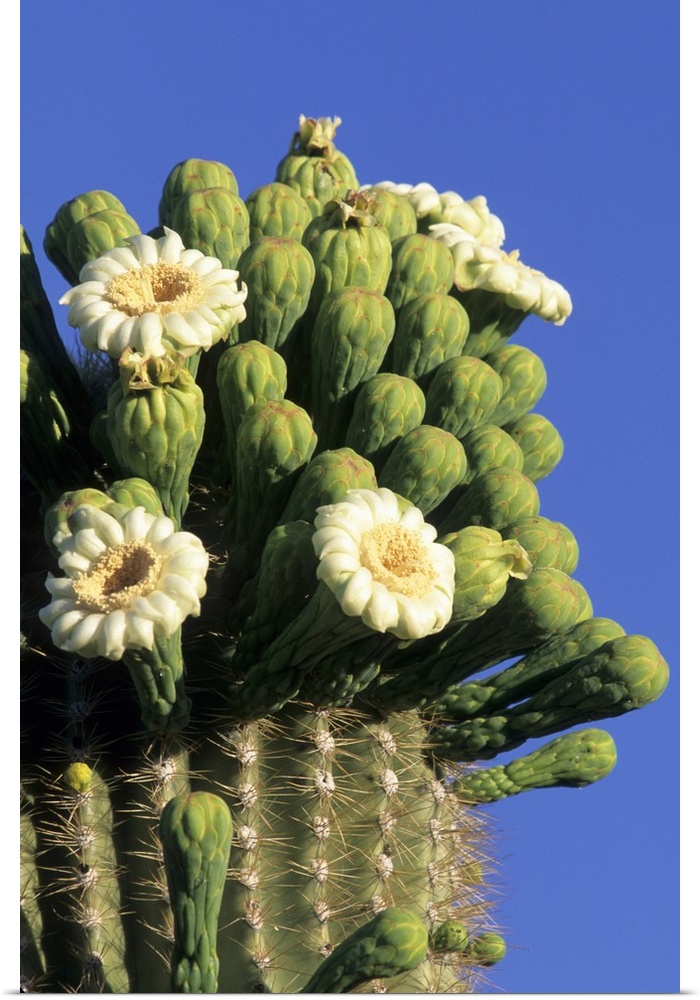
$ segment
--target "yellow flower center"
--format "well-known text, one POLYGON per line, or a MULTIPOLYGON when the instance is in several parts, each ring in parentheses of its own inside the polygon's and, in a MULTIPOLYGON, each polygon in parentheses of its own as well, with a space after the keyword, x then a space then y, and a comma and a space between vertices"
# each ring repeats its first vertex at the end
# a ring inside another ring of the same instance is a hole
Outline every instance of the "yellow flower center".
POLYGON ((141 541, 118 544, 107 551, 90 570, 80 575, 74 582, 74 591, 79 601, 90 609, 106 613, 129 607, 133 600, 154 590, 159 577, 162 561, 160 557, 150 545, 141 541))
POLYGON ((191 306, 198 303, 201 297, 202 288, 199 276, 191 269, 180 264, 160 261, 140 268, 134 268, 112 278, 106 286, 105 297, 117 310, 129 316, 139 316, 145 313, 152 312, 164 314, 184 311, 191 306))
POLYGON ((430 590, 437 574, 429 559, 428 550, 418 531, 392 523, 384 523, 363 534, 360 546, 360 558, 362 563, 371 573, 374 580, 383 584, 391 591, 418 598, 424 597, 430 590))

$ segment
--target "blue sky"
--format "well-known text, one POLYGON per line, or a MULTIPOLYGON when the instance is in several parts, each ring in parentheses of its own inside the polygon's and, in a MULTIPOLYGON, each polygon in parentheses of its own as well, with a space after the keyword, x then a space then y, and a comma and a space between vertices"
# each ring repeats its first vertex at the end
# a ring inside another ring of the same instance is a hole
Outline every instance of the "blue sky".
MULTIPOLYGON (((540 486, 542 513, 571 527, 582 550, 577 576, 592 597, 595 612, 654 639, 671 666, 671 682, 660 702, 602 726, 615 736, 620 761, 610 777, 589 789, 536 791, 491 807, 500 894, 497 915, 509 943, 509 955, 490 975, 495 993, 676 993, 679 988, 679 838, 678 351, 678 15, 675 3, 615 0, 500 0, 487 4, 453 0, 356 3, 345 9, 314 0, 192 3, 124 0, 115 5, 64 0, 61 4, 24 3, 21 28, 21 219, 34 245, 50 299, 56 303, 67 287, 40 250, 45 228, 62 202, 88 189, 105 188, 117 195, 145 231, 155 225, 161 186, 172 165, 190 156, 223 161, 234 170, 243 196, 272 179, 300 116, 340 115, 337 145, 352 159, 361 182, 427 182, 470 198, 481 193, 506 226, 506 247, 566 286, 573 298, 574 314, 560 329, 530 317, 515 337, 544 359, 550 382, 537 409, 557 425, 567 446, 560 466, 540 486)), ((60 328, 71 336, 58 306, 60 328)))

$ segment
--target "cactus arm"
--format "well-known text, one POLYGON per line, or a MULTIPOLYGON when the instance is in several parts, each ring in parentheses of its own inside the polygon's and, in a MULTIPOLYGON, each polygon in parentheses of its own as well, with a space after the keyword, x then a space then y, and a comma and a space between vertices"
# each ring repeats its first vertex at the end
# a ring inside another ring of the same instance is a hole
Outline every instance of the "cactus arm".
POLYGON ((428 945, 428 932, 420 919, 412 910, 391 906, 353 933, 329 956, 303 989, 303 993, 341 993, 348 992, 365 982, 379 978, 388 978, 413 969, 426 957, 428 945))
POLYGON ((168 802, 161 815, 159 829, 175 923, 175 939, 173 951, 171 979, 173 992, 217 992, 219 967, 217 948, 218 920, 231 847, 232 821, 229 808, 220 797, 208 792, 194 792, 186 797, 177 796, 168 802))
POLYGON ((191 703, 185 689, 184 666, 181 647, 181 628, 173 634, 155 641, 153 650, 133 649, 126 651, 123 660, 133 681, 141 708, 143 724, 147 731, 156 733, 177 732, 185 727, 189 719, 191 703))

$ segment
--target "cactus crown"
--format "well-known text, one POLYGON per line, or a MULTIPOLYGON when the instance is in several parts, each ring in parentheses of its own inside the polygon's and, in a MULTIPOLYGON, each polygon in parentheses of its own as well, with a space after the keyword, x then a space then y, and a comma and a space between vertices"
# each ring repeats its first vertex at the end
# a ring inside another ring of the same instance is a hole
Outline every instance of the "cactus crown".
POLYGON ((231 168, 206 160, 183 160, 164 181, 157 235, 143 235, 114 195, 93 191, 61 206, 46 233, 47 253, 72 287, 61 300, 86 349, 110 357, 111 388, 96 405, 62 346, 27 238, 22 234, 21 435, 24 496, 23 670, 27 678, 22 784, 22 983, 29 991, 182 992, 458 992, 478 989, 506 949, 491 916, 487 827, 480 805, 543 787, 581 787, 608 775, 617 757, 609 734, 579 725, 641 708, 661 696, 669 669, 653 642, 593 613, 590 598, 574 574, 579 546, 567 526, 540 515, 537 486, 563 456, 556 428, 531 410, 546 388, 545 366, 533 351, 509 342, 531 312, 560 325, 571 312, 567 292, 501 249, 502 226, 484 202, 421 185, 358 186, 352 165, 333 145, 340 119, 303 117, 274 180, 242 201, 231 168), (507 763, 482 766, 531 739, 556 738, 507 763))

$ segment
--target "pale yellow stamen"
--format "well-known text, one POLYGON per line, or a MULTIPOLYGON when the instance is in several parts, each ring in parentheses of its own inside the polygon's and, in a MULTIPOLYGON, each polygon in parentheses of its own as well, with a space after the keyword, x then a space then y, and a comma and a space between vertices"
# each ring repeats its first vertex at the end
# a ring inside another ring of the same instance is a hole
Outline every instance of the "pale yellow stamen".
POLYGON ((200 278, 191 268, 175 263, 160 261, 140 268, 134 268, 111 279, 105 288, 105 298, 119 311, 129 316, 139 316, 148 312, 154 312, 162 314, 185 311, 188 307, 197 305, 201 299, 202 289, 200 278))
POLYGON ((384 523, 363 534, 360 547, 360 558, 362 563, 371 573, 374 580, 383 584, 390 590, 407 596, 421 598, 429 593, 437 574, 428 557, 428 550, 418 531, 390 523, 384 523))
POLYGON ((135 598, 151 592, 155 589, 159 576, 162 562, 160 557, 148 543, 135 541, 114 546, 102 556, 89 571, 80 575, 74 582, 74 591, 79 602, 91 609, 105 613, 128 607, 135 598))

